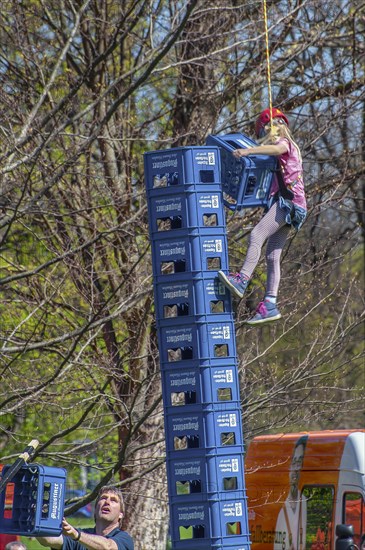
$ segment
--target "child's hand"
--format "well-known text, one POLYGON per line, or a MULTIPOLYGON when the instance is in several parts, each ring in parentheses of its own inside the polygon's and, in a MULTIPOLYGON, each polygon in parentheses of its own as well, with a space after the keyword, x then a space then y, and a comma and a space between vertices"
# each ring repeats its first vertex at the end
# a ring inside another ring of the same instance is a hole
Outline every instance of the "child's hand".
POLYGON ((240 148, 242 149, 237 149, 232 152, 234 153, 232 153, 235 158, 238 158, 246 156, 249 154, 249 149, 244 149, 240 148))

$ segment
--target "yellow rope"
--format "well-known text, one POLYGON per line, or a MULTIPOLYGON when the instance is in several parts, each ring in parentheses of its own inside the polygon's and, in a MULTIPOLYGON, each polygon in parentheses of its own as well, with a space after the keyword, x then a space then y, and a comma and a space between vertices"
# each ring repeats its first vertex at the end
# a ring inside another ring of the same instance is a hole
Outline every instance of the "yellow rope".
POLYGON ((271 132, 273 128, 272 121, 272 97, 271 84, 270 61, 269 39, 268 30, 268 24, 267 11, 266 0, 263 0, 264 21, 265 25, 265 31, 266 53, 267 74, 268 88, 269 101, 270 119, 270 124, 271 132))

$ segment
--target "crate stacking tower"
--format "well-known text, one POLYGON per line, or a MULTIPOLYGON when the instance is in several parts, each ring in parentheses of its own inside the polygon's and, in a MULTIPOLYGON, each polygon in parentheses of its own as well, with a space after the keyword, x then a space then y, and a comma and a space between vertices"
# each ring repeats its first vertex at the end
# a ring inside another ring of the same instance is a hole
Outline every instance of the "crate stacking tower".
POLYGON ((248 550, 249 542, 243 456, 243 440, 234 324, 230 294, 217 278, 217 270, 228 271, 228 253, 224 206, 234 209, 265 205, 276 165, 271 157, 236 160, 231 153, 235 148, 248 146, 254 142, 242 134, 231 134, 227 136, 209 136, 206 146, 188 147, 145 153, 144 158, 153 272, 156 321, 160 359, 166 444, 166 460, 170 513, 170 531, 173 550, 248 550))

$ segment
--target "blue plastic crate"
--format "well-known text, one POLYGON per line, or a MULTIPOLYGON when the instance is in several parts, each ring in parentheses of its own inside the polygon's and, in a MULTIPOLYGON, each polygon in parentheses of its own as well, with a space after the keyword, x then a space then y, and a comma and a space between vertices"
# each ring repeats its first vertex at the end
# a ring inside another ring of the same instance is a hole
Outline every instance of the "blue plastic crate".
POLYGON ((226 361, 226 364, 235 364, 236 360, 235 327, 232 315, 221 315, 218 319, 211 322, 199 322, 192 317, 183 318, 178 324, 176 320, 171 324, 171 320, 167 319, 158 323, 158 333, 159 349, 161 368, 165 366, 180 368, 186 365, 185 361, 199 361, 215 359, 220 359, 226 361))
POLYGON ((233 150, 239 148, 246 148, 251 147, 259 145, 255 140, 245 134, 237 132, 223 135, 208 135, 206 142, 210 145, 217 146, 221 152, 221 147, 228 148, 229 146, 233 150))
POLYGON ((227 454, 230 450, 232 453, 243 452, 241 417, 240 408, 233 408, 224 411, 180 412, 173 414, 169 414, 165 412, 166 444, 167 451, 174 454, 168 454, 169 458, 174 459, 179 453, 183 456, 187 454, 190 458, 196 453, 201 453, 203 449, 210 454, 227 454))
POLYGON ((170 531, 173 548, 192 548, 192 542, 194 550, 205 550, 209 548, 210 518, 209 503, 201 503, 170 504, 170 531))
POLYGON ((188 229, 190 233, 211 233, 218 230, 220 232, 225 231, 226 225, 222 193, 220 190, 210 191, 188 191, 177 193, 169 188, 167 194, 165 190, 157 190, 151 193, 148 199, 148 203, 150 234, 152 238, 157 238, 168 232, 173 232, 180 229, 188 229))
POLYGON ((210 315, 214 316, 224 314, 230 314, 232 310, 231 299, 231 294, 220 281, 217 276, 204 276, 200 277, 187 273, 184 280, 180 280, 176 282, 169 282, 155 283, 154 287, 156 319, 160 320, 170 318, 178 318, 194 315, 210 315))
POLYGON ((156 277, 161 276, 171 278, 172 275, 184 273, 193 273, 200 274, 203 272, 216 272, 220 270, 228 270, 228 262, 227 239, 226 232, 217 232, 213 235, 204 236, 196 235, 188 235, 186 231, 178 231, 175 236, 152 241, 152 260, 153 272, 156 277))
POLYGON ((247 511, 247 498, 239 498, 241 499, 224 500, 211 504, 212 514, 212 541, 214 546, 222 545, 226 546, 230 545, 245 544, 250 544, 247 511))
POLYGON ((162 379, 164 406, 169 412, 178 411, 180 407, 189 408, 202 405, 213 410, 221 410, 234 407, 240 408, 240 400, 238 374, 238 370, 236 365, 226 366, 209 366, 192 368, 190 365, 184 369, 168 369, 164 368, 161 373, 162 379))
MULTIPOLYGON (((64 509, 64 501, 66 478, 66 469, 49 467, 34 463, 23 466, 9 482, 0 496, 0 533, 14 534, 26 536, 58 536, 61 532, 61 526, 64 509)), ((3 470, 4 475, 10 466, 5 466, 3 470)))
POLYGON ((169 496, 172 503, 182 503, 186 500, 207 500, 211 502, 215 500, 221 501, 246 498, 244 478, 244 473, 243 458, 242 454, 212 455, 206 455, 205 453, 200 456, 180 460, 176 459, 171 459, 167 460, 167 476, 169 483, 169 496))
POLYGON ((195 502, 174 504, 170 505, 170 513, 171 535, 173 548, 182 550, 188 547, 186 542, 190 542, 190 548, 198 549, 215 548, 248 549, 250 544, 246 510, 247 508, 245 498, 228 502, 214 503, 205 502, 199 503, 195 502), (208 541, 211 546, 206 546, 208 541))
POLYGON ((184 147, 148 152, 144 154, 144 162, 145 182, 147 190, 166 187, 180 187, 190 183, 196 183, 210 185, 215 183, 220 187, 220 162, 219 149, 215 146, 196 146, 194 147, 184 147))
POLYGON ((216 136, 212 135, 208 136, 206 143, 210 145, 216 145, 220 147, 222 188, 225 195, 224 204, 229 208, 233 210, 239 210, 243 208, 262 207, 267 206, 271 186, 273 181, 277 176, 279 165, 276 157, 265 155, 253 155, 236 159, 231 153, 236 149, 241 148, 245 148, 258 144, 243 134, 226 134, 228 135, 216 136))

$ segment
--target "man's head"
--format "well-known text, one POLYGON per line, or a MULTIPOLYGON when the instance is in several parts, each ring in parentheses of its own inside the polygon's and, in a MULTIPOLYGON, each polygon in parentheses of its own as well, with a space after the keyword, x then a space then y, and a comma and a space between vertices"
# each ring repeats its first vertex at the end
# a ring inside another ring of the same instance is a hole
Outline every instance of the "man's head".
POLYGON ((122 521, 124 514, 124 502, 122 493, 120 489, 113 485, 106 485, 101 488, 98 494, 95 505, 95 521, 101 520, 105 523, 117 523, 121 528, 122 521))
POLYGON ((24 543, 23 543, 20 541, 13 541, 8 543, 7 543, 5 547, 5 550, 27 550, 27 548, 24 543))
POLYGON ((304 455, 308 437, 306 434, 298 439, 295 445, 290 467, 289 476, 290 484, 291 488, 291 492, 297 492, 298 488, 299 480, 304 458, 304 455))

